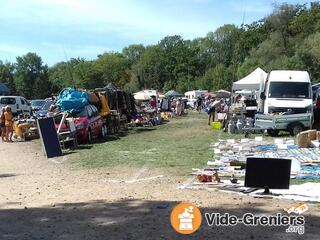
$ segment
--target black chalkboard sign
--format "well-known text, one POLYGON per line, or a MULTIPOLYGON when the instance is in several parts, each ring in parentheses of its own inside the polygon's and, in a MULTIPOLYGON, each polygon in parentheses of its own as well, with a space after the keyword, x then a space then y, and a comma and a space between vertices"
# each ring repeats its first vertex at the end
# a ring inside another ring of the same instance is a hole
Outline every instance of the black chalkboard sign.
POLYGON ((39 119, 37 121, 39 133, 42 141, 43 150, 47 158, 57 157, 62 155, 62 152, 60 144, 56 130, 53 118, 49 118, 45 118, 39 119))

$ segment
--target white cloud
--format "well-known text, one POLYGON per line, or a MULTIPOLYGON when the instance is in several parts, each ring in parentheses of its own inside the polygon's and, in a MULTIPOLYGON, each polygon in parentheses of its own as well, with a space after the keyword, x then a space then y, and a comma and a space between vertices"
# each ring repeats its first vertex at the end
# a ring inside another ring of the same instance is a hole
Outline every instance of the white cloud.
POLYGON ((266 14, 272 10, 272 1, 252 1, 244 0, 246 1, 241 1, 241 3, 240 5, 238 1, 232 1, 230 4, 231 8, 232 8, 236 11, 244 13, 243 12, 249 13, 266 14))
POLYGON ((9 44, 5 42, 0 42, 0 53, 2 53, 12 55, 18 55, 22 53, 26 53, 31 50, 30 49, 19 46, 13 45, 14 44, 9 44))
POLYGON ((135 37, 135 33, 140 34, 154 35, 181 34, 191 38, 198 34, 203 35, 207 30, 206 25, 199 21, 192 19, 188 19, 187 12, 184 19, 179 19, 174 16, 164 16, 150 5, 146 4, 140 4, 135 1, 129 0, 120 0, 122 1, 110 0, 106 1, 98 0, 93 1, 87 0, 30 0, 26 1, 19 0, 8 2, 2 9, 0 18, 15 21, 19 20, 25 24, 47 25, 53 25, 63 27, 71 26, 77 28, 87 29, 92 31, 105 32, 113 31, 128 37, 135 37))
POLYGON ((68 56, 71 52, 72 53, 72 57, 77 56, 89 55, 93 55, 95 56, 104 52, 108 51, 112 51, 112 49, 105 46, 99 45, 88 45, 84 44, 80 45, 76 44, 69 45, 71 44, 61 44, 50 42, 43 42, 42 41, 41 46, 45 48, 50 48, 55 49, 62 54, 64 54, 68 56))

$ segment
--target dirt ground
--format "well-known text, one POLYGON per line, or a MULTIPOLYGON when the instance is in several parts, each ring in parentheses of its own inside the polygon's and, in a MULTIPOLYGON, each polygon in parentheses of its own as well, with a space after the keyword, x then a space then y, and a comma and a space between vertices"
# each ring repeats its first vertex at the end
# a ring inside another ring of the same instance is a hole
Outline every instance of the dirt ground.
POLYGON ((204 220, 199 230, 194 234, 187 236, 180 235, 171 228, 169 219, 172 208, 181 201, 187 201, 192 202, 199 206, 202 213, 207 212, 231 213, 240 216, 247 212, 262 214, 269 214, 284 213, 283 208, 289 206, 295 202, 290 201, 266 199, 257 199, 245 196, 214 191, 177 189, 177 185, 186 181, 187 177, 167 175, 164 170, 152 170, 145 168, 140 168, 88 170, 80 170, 70 169, 69 165, 64 163, 68 161, 68 155, 62 157, 49 160, 44 157, 39 147, 39 141, 23 143, 0 143, 0 239, 6 240, 27 239, 66 239, 70 240, 89 239, 320 239, 320 217, 318 204, 309 204, 309 210, 306 214, 305 234, 300 236, 296 233, 285 233, 285 227, 247 227, 240 225, 233 227, 209 227, 204 220))

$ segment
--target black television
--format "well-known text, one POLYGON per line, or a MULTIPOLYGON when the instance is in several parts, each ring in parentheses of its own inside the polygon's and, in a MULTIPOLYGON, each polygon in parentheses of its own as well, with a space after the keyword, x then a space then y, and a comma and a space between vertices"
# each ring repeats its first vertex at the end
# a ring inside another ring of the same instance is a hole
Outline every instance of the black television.
POLYGON ((245 181, 245 187, 258 188, 264 188, 263 194, 271 194, 270 189, 289 189, 290 181, 291 164, 291 160, 289 159, 262 158, 247 158, 246 166, 245 181))

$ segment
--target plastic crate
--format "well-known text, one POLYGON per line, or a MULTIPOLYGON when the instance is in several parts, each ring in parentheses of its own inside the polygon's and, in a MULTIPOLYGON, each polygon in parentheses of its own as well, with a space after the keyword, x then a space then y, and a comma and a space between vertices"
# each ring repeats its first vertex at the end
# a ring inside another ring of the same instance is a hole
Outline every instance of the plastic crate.
POLYGON ((212 129, 221 129, 222 125, 221 122, 212 122, 211 125, 212 129))

